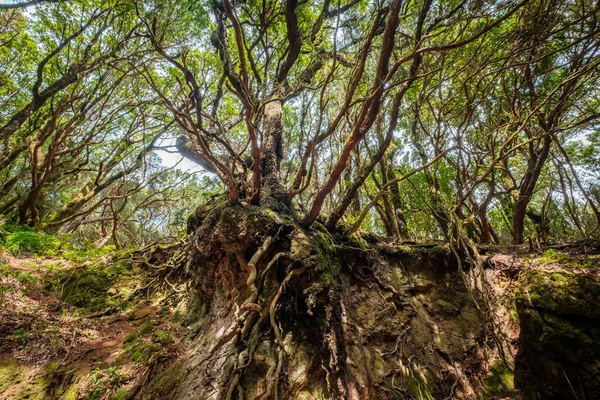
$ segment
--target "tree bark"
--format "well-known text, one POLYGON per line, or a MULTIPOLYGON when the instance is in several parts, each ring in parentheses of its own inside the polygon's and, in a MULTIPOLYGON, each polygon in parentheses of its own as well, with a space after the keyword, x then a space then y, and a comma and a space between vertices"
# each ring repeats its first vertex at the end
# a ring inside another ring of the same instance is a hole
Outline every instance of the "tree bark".
POLYGON ((528 162, 527 171, 524 176, 519 189, 519 197, 513 207, 513 244, 518 245, 523 244, 524 240, 524 222, 527 208, 535 189, 537 182, 548 157, 552 141, 552 135, 546 134, 543 139, 542 147, 539 151, 532 148, 530 151, 530 159, 528 162))
POLYGON ((284 128, 283 117, 283 106, 282 101, 276 94, 273 98, 267 101, 264 106, 264 114, 260 161, 261 167, 260 169, 262 178, 261 193, 261 203, 269 203, 271 200, 282 204, 289 205, 289 197, 287 191, 281 182, 280 171, 280 165, 283 154, 283 132, 284 128))
POLYGON ((512 231, 513 244, 517 245, 519 244, 523 244, 524 240, 524 221, 526 214, 526 210, 529 200, 529 199, 524 197, 520 197, 513 207, 513 233, 512 231))

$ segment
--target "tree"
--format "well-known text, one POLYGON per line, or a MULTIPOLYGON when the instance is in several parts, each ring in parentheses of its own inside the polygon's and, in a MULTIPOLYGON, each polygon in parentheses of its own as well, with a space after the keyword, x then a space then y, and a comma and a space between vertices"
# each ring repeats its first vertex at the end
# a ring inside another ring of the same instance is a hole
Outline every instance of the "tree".
MULTIPOLYGON (((5 3, 0 14, 0 211, 5 219, 56 234, 71 234, 99 246, 145 246, 168 235, 174 256, 165 263, 167 249, 158 247, 146 260, 157 280, 163 272, 185 282, 189 311, 186 317, 196 352, 181 357, 187 375, 179 380, 176 395, 229 398, 260 387, 265 398, 284 397, 280 389, 296 384, 284 375, 290 347, 314 355, 315 381, 331 398, 347 397, 359 381, 348 374, 347 339, 344 335, 345 303, 354 284, 377 288, 397 312, 407 304, 378 274, 377 257, 362 251, 368 241, 389 244, 414 241, 445 241, 455 259, 443 261, 457 268, 483 316, 492 315, 489 289, 478 244, 537 244, 597 237, 600 224, 598 177, 600 85, 598 5, 588 0, 408 1, 403 0, 302 2, 295 0, 232 1, 114 0, 106 2, 76 0, 5 3), (165 158, 196 162, 198 171, 186 173, 165 158)), ((450 355, 440 357, 441 366, 457 373, 450 355)), ((457 390, 474 395, 466 380, 458 379, 457 390)), ((414 309, 424 321, 428 310, 414 309)), ((314 384, 300 376, 298 386, 314 384)))

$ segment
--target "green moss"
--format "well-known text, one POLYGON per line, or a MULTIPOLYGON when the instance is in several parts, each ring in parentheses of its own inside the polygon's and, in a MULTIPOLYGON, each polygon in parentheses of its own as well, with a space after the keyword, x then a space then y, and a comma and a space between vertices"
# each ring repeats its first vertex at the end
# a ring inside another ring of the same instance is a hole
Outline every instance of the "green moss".
POLYGON ((62 400, 76 400, 78 397, 78 384, 75 382, 69 387, 65 391, 63 395, 62 400))
POLYGON ((109 309, 118 310, 125 308, 131 296, 131 288, 135 286, 130 277, 130 266, 116 263, 109 265, 93 265, 81 268, 74 268, 56 273, 47 280, 47 288, 58 294, 62 300, 75 306, 92 312, 109 309))
POLYGON ((123 349, 124 349, 126 354, 130 354, 134 360, 138 361, 141 359, 147 359, 149 354, 147 350, 141 340, 142 337, 152 332, 153 328, 151 322, 146 321, 141 325, 134 331, 130 333, 125 337, 123 349))
POLYGON ((263 210, 263 214, 268 218, 274 220, 277 218, 277 214, 272 210, 268 208, 263 210))
POLYGON ((27 378, 28 372, 27 367, 23 366, 11 359, 0 364, 0 394, 6 392, 9 388, 13 388, 12 394, 12 398, 38 400, 51 398, 63 400, 75 400, 77 397, 77 389, 78 383, 75 379, 75 370, 69 369, 65 366, 59 366, 55 364, 51 364, 47 366, 44 373, 40 374, 34 379, 27 378))
POLYGON ((341 266, 338 259, 334 241, 330 234, 326 233, 319 233, 313 237, 315 244, 314 252, 313 256, 322 273, 321 278, 328 286, 335 286, 341 270, 341 266))
POLYGON ((28 381, 21 385, 15 396, 19 398, 34 400, 42 400, 50 397, 59 398, 62 392, 61 381, 54 378, 55 374, 59 373, 55 364, 50 364, 46 369, 46 374, 44 374, 32 381, 28 381))
POLYGON ((354 233, 348 237, 349 240, 352 245, 361 249, 362 250, 367 250, 367 246, 368 246, 367 242, 357 233, 354 233))
POLYGON ((316 243, 317 247, 317 251, 325 255, 329 256, 336 253, 335 244, 332 237, 326 233, 319 233, 313 237, 316 243))
POLYGON ((553 249, 547 249, 544 253, 544 257, 551 258, 555 257, 556 255, 556 251, 553 249))
POLYGON ((162 343, 160 344, 166 345, 172 343, 173 339, 172 340, 171 336, 168 331, 162 330, 157 330, 153 333, 152 340, 153 342, 162 343))
MULTIPOLYGON (((119 362, 123 362, 128 357, 137 362, 148 360, 152 354, 160 351, 162 346, 151 342, 150 344, 141 337, 149 332, 146 327, 152 328, 149 323, 145 323, 137 330, 131 333, 125 338, 123 348, 124 352, 119 357, 119 362)), ((163 340, 167 340, 166 336, 158 334, 163 340)), ((170 336, 168 338, 170 341, 170 336)), ((154 334, 153 339, 154 341, 154 334)))
POLYGON ((152 325, 149 321, 145 321, 142 325, 139 326, 137 330, 141 335, 145 335, 151 332, 152 330, 152 325))
POLYGON ((561 263, 566 263, 568 259, 568 255, 564 254, 557 253, 556 250, 552 249, 547 249, 544 253, 544 255, 536 260, 536 262, 540 264, 561 263))
POLYGON ((574 273, 566 268, 552 273, 532 270, 523 274, 515 300, 519 314, 521 332, 520 339, 525 347, 532 350, 522 362, 532 371, 532 386, 536 391, 543 390, 546 384, 542 379, 538 384, 534 377, 552 376, 557 362, 576 366, 579 376, 598 376, 593 366, 600 351, 600 342, 596 328, 587 322, 596 320, 600 315, 600 311, 597 306, 600 301, 600 282, 595 273, 574 273))
POLYGON ((119 363, 126 361, 128 356, 132 354, 137 351, 140 346, 140 341, 139 337, 135 337, 135 338, 125 342, 124 346, 123 347, 123 353, 121 353, 118 360, 116 361, 119 363))
POLYGON ((138 345, 140 341, 140 336, 139 332, 135 331, 126 336, 125 340, 124 338, 124 342, 123 349, 128 352, 130 351, 138 345))
POLYGON ((228 206, 227 200, 221 199, 211 199, 207 201, 200 203, 192 213, 188 217, 186 222, 187 226, 188 233, 189 233, 197 229, 204 221, 212 211, 218 209, 222 209, 228 206))
POLYGON ((493 395, 501 395, 514 388, 514 375, 506 366, 503 361, 497 359, 493 364, 488 373, 484 378, 483 385, 486 394, 493 395))
POLYGON ((587 257, 584 258, 584 259, 580 261, 576 260, 571 260, 567 262, 566 262, 562 264, 571 267, 569 268, 581 270, 588 268, 593 268, 597 266, 597 264, 594 260, 594 259, 587 257))
POLYGON ((168 308, 161 308, 157 314, 156 313, 157 318, 161 319, 161 320, 169 316, 170 314, 170 312, 168 308))
POLYGON ((112 398, 114 400, 123 400, 128 398, 129 390, 122 388, 120 389, 118 389, 115 394, 112 398))
POLYGON ((145 361, 149 359, 151 355, 160 351, 161 347, 153 343, 149 343, 141 346, 136 346, 132 351, 131 356, 134 361, 137 362, 145 361))
POLYGON ((291 258, 306 265, 310 264, 316 266, 321 273, 321 280, 328 286, 336 286, 341 269, 341 265, 338 258, 336 246, 332 236, 327 232, 325 228, 320 229, 317 223, 319 231, 310 237, 301 232, 297 232, 292 239, 291 248, 291 258))
POLYGON ((53 363, 46 367, 46 374, 40 379, 40 383, 45 389, 46 398, 50 397, 63 400, 73 400, 77 399, 78 391, 78 382, 75 376, 76 370, 71 368, 67 365, 60 365, 53 363))
POLYGON ((125 344, 134 342, 134 341, 140 337, 140 334, 137 330, 130 333, 124 338, 124 342, 125 344))
POLYGON ((534 270, 530 270, 525 275, 520 284, 521 288, 520 296, 527 296, 534 307, 544 309, 561 314, 569 314, 591 316, 600 316, 600 310, 597 309, 597 304, 600 303, 600 282, 594 275, 588 274, 577 274, 564 270, 552 273, 534 270))
POLYGON ((22 386, 20 390, 16 394, 16 398, 20 399, 37 400, 43 400, 49 398, 48 393, 48 382, 44 379, 40 379, 22 386))
POLYGON ((449 249, 449 248, 447 245, 437 244, 430 250, 434 253, 439 253, 444 254, 448 253, 449 249))
POLYGON ((518 312, 515 308, 509 310, 509 315, 511 320, 514 324, 518 324, 519 322, 519 317, 518 312))
POLYGON ((117 248, 113 245, 108 245, 101 247, 95 247, 91 242, 87 242, 81 247, 80 247, 71 243, 64 243, 61 247, 62 250, 61 257, 78 264, 93 260, 97 260, 108 255, 117 255, 117 248))
POLYGON ((181 361, 177 361, 168 366, 167 369, 158 374, 152 381, 150 381, 147 387, 146 393, 148 393, 148 398, 156 399, 169 398, 172 394, 173 389, 176 387, 181 377, 185 376, 186 372, 187 372, 181 361))
POLYGON ((18 363, 12 360, 8 360, 0 364, 0 394, 4 392, 9 388, 21 382, 24 378, 24 374, 18 363))
POLYGON ((410 246, 406 245, 398 245, 397 247, 398 251, 409 256, 413 256, 415 252, 414 248, 410 246))

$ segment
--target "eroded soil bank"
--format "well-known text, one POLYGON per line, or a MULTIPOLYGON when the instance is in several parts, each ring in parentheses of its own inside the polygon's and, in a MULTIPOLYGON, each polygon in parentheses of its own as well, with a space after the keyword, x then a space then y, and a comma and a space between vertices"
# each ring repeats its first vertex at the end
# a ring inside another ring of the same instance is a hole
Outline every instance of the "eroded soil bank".
POLYGON ((600 288, 598 256, 581 248, 568 252, 551 250, 530 252, 525 249, 488 249, 484 254, 485 296, 472 286, 473 272, 461 270, 446 245, 396 245, 374 237, 343 237, 318 226, 307 232, 296 225, 293 218, 259 207, 222 205, 199 210, 190 221, 190 235, 181 245, 153 250, 142 261, 113 270, 116 260, 109 259, 97 264, 57 266, 51 274, 46 271, 49 260, 37 260, 38 267, 28 272, 39 280, 32 284, 14 271, 26 268, 26 261, 6 255, 2 282, 7 289, 0 315, 0 398, 77 398, 218 399, 223 398, 266 399, 443 399, 520 398, 543 399, 600 399, 600 288), (54 345, 47 341, 51 331, 57 332, 54 345), (94 272, 108 279, 99 286, 94 272))

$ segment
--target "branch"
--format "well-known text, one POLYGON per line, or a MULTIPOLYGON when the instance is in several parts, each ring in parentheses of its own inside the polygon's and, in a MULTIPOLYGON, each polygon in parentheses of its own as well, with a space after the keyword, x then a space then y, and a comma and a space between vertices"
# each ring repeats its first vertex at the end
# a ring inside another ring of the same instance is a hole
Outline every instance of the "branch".
POLYGON ((287 30, 287 37, 289 44, 287 49, 285 58, 277 74, 277 79, 278 83, 282 83, 287 77, 289 71, 299 56, 302 44, 302 39, 298 27, 298 22, 296 10, 298 4, 298 0, 287 0, 285 13, 287 30))
POLYGON ((349 235, 357 231, 368 212, 379 200, 382 196, 388 193, 386 189, 392 185, 400 182, 407 179, 413 175, 427 168, 435 163, 448 154, 451 151, 456 149, 460 146, 454 146, 445 150, 432 160, 428 163, 419 168, 414 170, 407 174, 395 179, 389 181, 383 186, 381 190, 373 199, 364 209, 359 218, 351 228, 347 232, 348 236, 349 235))

